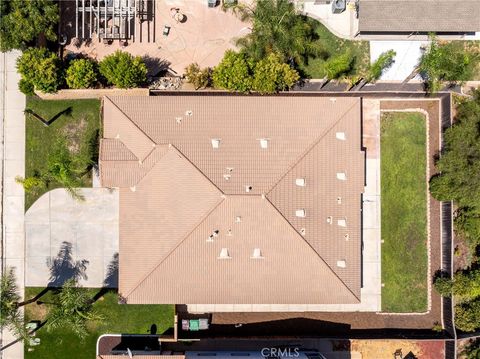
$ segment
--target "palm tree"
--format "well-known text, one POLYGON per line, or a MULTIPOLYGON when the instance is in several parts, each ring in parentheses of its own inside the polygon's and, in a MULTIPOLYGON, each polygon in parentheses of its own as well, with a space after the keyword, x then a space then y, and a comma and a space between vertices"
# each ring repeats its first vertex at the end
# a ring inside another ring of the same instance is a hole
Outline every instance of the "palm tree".
POLYGON ((0 329, 6 328, 14 332, 18 332, 18 329, 23 327, 23 318, 19 309, 21 297, 18 293, 18 289, 16 281, 16 277, 13 268, 8 268, 3 274, 1 278, 0 291, 0 329))
POLYGON ((88 335, 87 322, 97 320, 101 320, 102 316, 93 308, 93 302, 91 297, 86 289, 77 285, 76 279, 71 279, 66 281, 60 291, 54 298, 53 302, 48 304, 50 305, 47 323, 47 328, 49 331, 61 328, 67 328, 71 330, 82 339, 88 335))
POLYGON ((322 50, 320 46, 316 41, 316 35, 312 25, 312 21, 296 13, 294 5, 288 0, 256 0, 256 6, 252 6, 241 4, 233 7, 233 11, 240 17, 242 21, 248 20, 252 22, 252 32, 248 35, 236 41, 237 43, 245 52, 256 60, 260 60, 270 53, 274 52, 280 54, 285 62, 294 62, 298 64, 303 64, 309 56, 317 56, 321 54, 322 50))

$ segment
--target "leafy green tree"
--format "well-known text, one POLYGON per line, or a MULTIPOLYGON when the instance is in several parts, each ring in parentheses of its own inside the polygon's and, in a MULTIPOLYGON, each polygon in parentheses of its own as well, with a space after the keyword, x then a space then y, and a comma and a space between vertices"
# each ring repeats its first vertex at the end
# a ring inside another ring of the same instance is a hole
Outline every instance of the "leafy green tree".
POLYGON ((297 71, 287 64, 282 62, 280 55, 273 53, 271 53, 264 59, 257 62, 254 69, 253 85, 252 83, 253 90, 263 93, 274 93, 278 91, 286 90, 290 88, 298 81, 300 77, 297 71))
POLYGON ((139 56, 134 57, 129 53, 118 50, 114 53, 107 56, 100 62, 99 67, 100 74, 105 77, 108 83, 120 88, 128 88, 137 87, 145 83, 146 81, 147 68, 142 58, 139 56))
POLYGON ((49 309, 47 323, 47 330, 52 331, 60 328, 65 329, 69 329, 76 334, 79 338, 84 339, 88 334, 87 322, 92 321, 97 321, 103 318, 94 308, 92 299, 86 289, 79 286, 73 278, 66 281, 54 299, 53 303, 49 304, 49 309))
POLYGON ((242 4, 232 7, 233 11, 237 13, 242 20, 248 20, 252 22, 252 32, 248 35, 238 40, 237 43, 246 53, 256 61, 259 61, 272 52, 280 54, 283 62, 288 62, 293 61, 298 64, 303 64, 309 56, 315 56, 321 53, 321 49, 316 39, 316 35, 312 25, 313 21, 297 14, 293 3, 288 0, 258 0, 252 5, 246 4, 242 4))
POLYGON ((480 327, 480 300, 474 300, 472 301, 464 302, 455 306, 455 326, 459 329, 465 332, 470 332, 475 330, 480 327))
POLYGON ((56 41, 56 25, 59 19, 59 12, 57 4, 52 0, 10 0, 0 2, 2 6, 0 14, 0 51, 4 52, 14 49, 24 49, 34 41, 39 35, 43 34, 47 40, 56 41))
POLYGON ((347 73, 351 70, 353 66, 354 58, 350 51, 346 51, 346 52, 340 55, 331 58, 326 62, 325 67, 326 75, 329 80, 336 79, 343 75, 347 73))
POLYGON ((19 309, 20 305, 19 305, 21 298, 18 293, 19 291, 16 282, 16 277, 13 268, 8 268, 3 274, 1 278, 0 289, 0 329, 8 329, 18 334, 23 326, 23 317, 19 309))
POLYGON ((29 81, 23 78, 19 80, 18 86, 20 91, 27 96, 31 96, 35 95, 35 91, 34 93, 35 88, 33 84, 29 81))
POLYGON ((88 59, 74 59, 70 64, 66 72, 66 82, 69 88, 76 89, 83 89, 92 87, 97 81, 97 73, 96 64, 92 61, 88 59))
POLYGON ((465 359, 479 359, 480 357, 480 339, 475 339, 477 340, 472 340, 464 349, 461 354, 464 355, 465 359))
POLYGON ((366 79, 369 82, 373 82, 379 79, 384 71, 390 67, 391 67, 394 62, 394 59, 397 53, 393 50, 389 50, 382 53, 377 59, 370 67, 366 79))
POLYGON ((457 299, 466 300, 470 300, 478 298, 480 295, 480 270, 472 270, 467 272, 458 272, 454 275, 453 280, 446 278, 437 278, 434 283, 434 287, 441 295, 446 296, 455 295, 457 299))
POLYGON ((246 92, 252 90, 253 74, 253 70, 254 62, 244 53, 240 53, 230 50, 228 50, 225 54, 221 62, 214 68, 212 76, 214 87, 225 89, 233 91, 246 92))
POLYGON ((45 180, 37 176, 33 176, 24 178, 18 175, 15 179, 16 182, 22 185, 26 193, 37 193, 41 188, 45 187, 45 180))
POLYGON ((436 93, 440 88, 442 82, 463 82, 471 79, 480 61, 480 54, 472 50, 466 50, 464 42, 460 41, 439 42, 434 36, 431 36, 431 41, 429 46, 423 55, 421 59, 419 68, 421 73, 425 79, 429 92, 436 93))
POLYGON ((212 69, 207 67, 208 68, 201 69, 197 63, 193 63, 185 68, 185 76, 188 82, 194 85, 196 91, 197 90, 203 88, 209 87, 211 83, 212 79, 212 69))
POLYGON ((25 86, 32 86, 37 90, 47 93, 51 93, 56 92, 61 82, 59 58, 53 53, 44 48, 29 48, 17 59, 17 69, 21 76, 23 81, 21 89, 25 89, 25 86))

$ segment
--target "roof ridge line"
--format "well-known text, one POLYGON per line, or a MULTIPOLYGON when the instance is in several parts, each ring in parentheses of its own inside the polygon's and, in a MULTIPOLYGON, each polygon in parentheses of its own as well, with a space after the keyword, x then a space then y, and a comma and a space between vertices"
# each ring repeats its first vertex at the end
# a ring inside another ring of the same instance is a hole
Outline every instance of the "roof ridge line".
POLYGON ((288 224, 294 231, 300 239, 308 245, 308 246, 327 267, 338 279, 344 286, 354 297, 360 301, 361 300, 349 287, 339 276, 323 258, 313 247, 296 229, 290 222, 274 204, 266 197, 265 198, 275 210, 288 224))
POLYGON ((170 250, 168 254, 161 259, 159 263, 153 267, 151 271, 148 272, 138 283, 138 284, 133 287, 128 293, 124 295, 128 303, 128 296, 132 294, 148 277, 162 265, 165 260, 171 256, 182 243, 184 243, 187 238, 207 219, 213 211, 217 209, 226 199, 220 196, 220 201, 213 206, 193 227, 184 237, 175 247, 170 250))
POLYGON ((110 97, 106 96, 104 97, 109 100, 111 104, 117 108, 135 127, 146 137, 152 142, 155 144, 157 143, 144 131, 140 128, 136 122, 135 122, 121 109, 110 97))
POLYGON ((331 126, 312 143, 296 160, 292 162, 294 164, 289 167, 285 173, 278 178, 278 179, 266 193, 268 196, 276 187, 295 167, 305 156, 313 150, 313 148, 317 146, 323 139, 333 128, 341 120, 357 105, 356 101, 352 106, 347 109, 331 126))

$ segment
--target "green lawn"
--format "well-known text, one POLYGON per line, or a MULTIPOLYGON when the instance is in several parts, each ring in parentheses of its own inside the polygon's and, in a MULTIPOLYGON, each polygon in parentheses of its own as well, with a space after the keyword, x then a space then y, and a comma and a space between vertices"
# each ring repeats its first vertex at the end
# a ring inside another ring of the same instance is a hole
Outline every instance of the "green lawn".
POLYGON ((383 243, 382 248, 382 282, 384 286, 382 290, 382 312, 422 312, 427 310, 427 214, 426 201, 427 197, 426 172, 426 125, 425 117, 418 113, 383 113, 381 120, 381 230, 383 243))
MULTIPOLYGON (((98 149, 98 138, 100 131, 100 101, 96 100, 42 100, 37 98, 29 97, 27 101, 26 109, 32 111, 47 121, 54 120, 48 128, 31 114, 26 113, 26 154, 25 165, 26 177, 43 174, 46 170, 48 156, 53 146, 59 138, 65 139, 68 147, 73 156, 77 158, 88 156, 94 160, 98 149)), ((51 181, 46 187, 33 193, 26 193, 25 205, 27 210, 34 201, 44 193, 61 185, 51 181)), ((82 186, 91 187, 91 171, 79 174, 79 178, 82 186)))
MULTIPOLYGON (((104 317, 103 321, 89 323, 90 333, 82 343, 74 334, 66 330, 56 330, 49 333, 45 326, 38 330, 36 336, 41 339, 41 345, 33 347, 34 351, 29 352, 27 345, 25 349, 25 359, 88 359, 95 358, 96 343, 97 339, 101 334, 112 333, 149 334, 149 329, 154 323, 157 327, 157 334, 161 334, 170 328, 173 328, 174 309, 173 305, 119 305, 116 292, 110 291, 95 302, 94 306, 104 317)), ((33 320, 43 320, 46 315, 46 306, 34 303, 26 306, 25 311, 26 322, 33 320)), ((30 288, 25 291, 26 298, 31 298, 41 292, 43 288, 30 288)), ((49 292, 38 300, 45 302, 51 301, 52 292, 49 292)), ((93 298, 101 289, 89 289, 93 298)))
POLYGON ((369 42, 367 41, 357 41, 345 40, 337 37, 328 30, 324 25, 317 21, 310 19, 315 25, 315 29, 318 36, 319 37, 317 41, 325 52, 325 56, 314 59, 310 59, 307 65, 301 68, 301 70, 306 77, 319 79, 325 77, 326 75, 324 67, 326 62, 330 57, 342 54, 348 50, 350 50, 355 59, 353 69, 348 75, 358 75, 366 72, 370 61, 369 42))

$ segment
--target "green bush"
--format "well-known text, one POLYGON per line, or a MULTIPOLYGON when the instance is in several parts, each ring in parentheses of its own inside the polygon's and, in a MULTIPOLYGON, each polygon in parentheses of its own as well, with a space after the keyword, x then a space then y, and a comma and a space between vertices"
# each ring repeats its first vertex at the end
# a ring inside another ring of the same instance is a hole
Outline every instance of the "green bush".
POLYGON ((452 281, 450 278, 438 277, 434 282, 434 287, 439 294, 444 297, 450 297, 452 294, 452 285, 453 287, 452 281))
POLYGON ((369 82, 377 81, 381 76, 383 72, 387 69, 393 65, 396 54, 395 50, 389 50, 382 53, 374 63, 370 66, 366 80, 369 82))
POLYGON ((297 71, 287 64, 283 63, 280 56, 277 54, 272 53, 265 58, 256 63, 254 70, 253 86, 253 90, 263 93, 274 93, 278 91, 286 90, 290 88, 298 81, 300 77, 297 71))
POLYGON ((326 75, 329 80, 336 79, 343 75, 347 73, 351 70, 353 66, 354 58, 349 50, 344 53, 335 57, 333 57, 326 62, 325 67, 326 75))
POLYGON ((32 86, 37 90, 47 93, 53 93, 57 91, 61 81, 60 63, 58 57, 53 53, 44 48, 30 48, 24 52, 17 60, 17 67, 18 71, 22 77, 21 89, 28 91, 32 86))
POLYGON ((187 82, 193 84, 196 90, 203 88, 209 87, 211 83, 212 79, 212 71, 209 67, 201 69, 197 63, 193 63, 185 68, 185 75, 187 82))
POLYGON ((69 88, 76 89, 80 89, 89 88, 93 86, 97 81, 97 72, 96 65, 93 61, 86 59, 74 59, 70 64, 66 72, 66 82, 69 88))
POLYGON ((464 302, 455 306, 455 326, 459 329, 465 332, 470 332, 474 331, 478 328, 480 328, 480 301, 476 301, 464 302))
POLYGON ((231 91, 246 92, 250 91, 252 88, 253 74, 253 61, 244 53, 228 50, 225 54, 221 62, 214 68, 212 76, 214 86, 217 88, 226 89, 231 91))
POLYGON ((27 96, 31 96, 35 95, 34 89, 34 85, 29 81, 28 81, 23 78, 19 81, 19 82, 18 86, 20 91, 27 96))
POLYGON ((137 56, 135 57, 128 53, 119 50, 114 53, 105 57, 99 64, 99 70, 101 75, 106 79, 107 83, 120 88, 127 88, 138 87, 146 82, 147 67, 141 57, 137 56))

